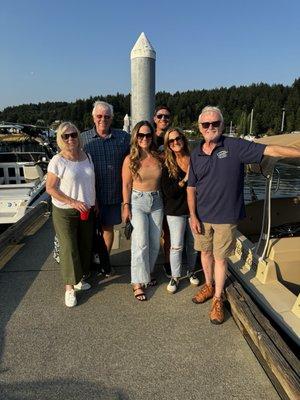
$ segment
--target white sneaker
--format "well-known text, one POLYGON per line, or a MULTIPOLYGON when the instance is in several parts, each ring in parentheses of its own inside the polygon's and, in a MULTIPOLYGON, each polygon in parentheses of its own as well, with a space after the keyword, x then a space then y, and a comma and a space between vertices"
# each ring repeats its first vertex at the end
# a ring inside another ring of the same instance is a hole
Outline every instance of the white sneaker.
POLYGON ((98 254, 94 254, 93 257, 93 263, 96 264, 100 264, 99 254, 98 256, 98 254))
POLYGON ((189 278, 191 285, 195 286, 199 286, 200 282, 199 280, 195 274, 196 273, 191 273, 189 276, 189 278))
POLYGON ((77 291, 82 291, 89 290, 91 287, 92 286, 88 283, 82 280, 78 283, 79 284, 74 285, 74 290, 77 291))
POLYGON ((173 294, 177 291, 179 283, 178 279, 174 278, 171 278, 171 279, 168 285, 167 286, 167 290, 168 292, 173 294))
POLYGON ((65 305, 68 307, 73 307, 77 305, 77 301, 75 291, 73 290, 69 290, 65 292, 65 305))

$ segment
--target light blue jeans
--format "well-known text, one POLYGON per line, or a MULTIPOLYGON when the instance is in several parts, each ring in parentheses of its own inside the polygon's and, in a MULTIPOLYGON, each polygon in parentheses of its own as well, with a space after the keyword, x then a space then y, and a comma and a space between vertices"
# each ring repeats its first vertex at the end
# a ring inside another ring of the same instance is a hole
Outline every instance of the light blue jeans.
POLYGON ((194 248, 194 238, 190 228, 189 221, 189 216, 186 215, 182 216, 171 216, 167 215, 167 221, 169 226, 170 234, 170 262, 172 275, 173 279, 181 276, 182 255, 184 246, 186 250, 187 262, 187 268, 191 271, 193 271, 195 267, 197 256, 197 252, 194 248))
POLYGON ((145 284, 150 283, 151 277, 160 248, 160 240, 163 216, 163 203, 159 191, 153 192, 145 192, 134 190, 132 190, 131 202, 132 206, 132 217, 131 221, 133 228, 131 239, 131 281, 133 285, 138 283, 145 284))

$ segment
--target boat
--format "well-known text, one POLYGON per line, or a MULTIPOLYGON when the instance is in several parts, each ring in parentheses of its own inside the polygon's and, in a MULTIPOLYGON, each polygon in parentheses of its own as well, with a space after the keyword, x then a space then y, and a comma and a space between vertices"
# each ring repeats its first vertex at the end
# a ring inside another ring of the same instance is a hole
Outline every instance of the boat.
POLYGON ((31 125, 4 123, 0 125, 0 224, 13 224, 20 220, 27 212, 42 201, 48 201, 49 197, 46 191, 46 176, 48 163, 55 151, 49 140, 47 129, 31 125))
MULTIPOLYGON (((246 205, 246 218, 239 223, 235 253, 229 259, 229 270, 241 283, 250 295, 263 310, 283 331, 296 345, 300 346, 300 198, 300 193, 292 193, 287 197, 276 197, 272 195, 272 188, 275 182, 277 188, 280 184, 280 177, 276 171, 277 162, 294 165, 294 168, 300 168, 300 159, 278 159, 265 156, 261 164, 248 166, 251 173, 259 173, 265 176, 265 197, 259 201, 254 195, 253 201, 246 205)), ((296 147, 300 148, 300 133, 295 133, 255 139, 256 142, 267 144, 275 144, 296 147)))

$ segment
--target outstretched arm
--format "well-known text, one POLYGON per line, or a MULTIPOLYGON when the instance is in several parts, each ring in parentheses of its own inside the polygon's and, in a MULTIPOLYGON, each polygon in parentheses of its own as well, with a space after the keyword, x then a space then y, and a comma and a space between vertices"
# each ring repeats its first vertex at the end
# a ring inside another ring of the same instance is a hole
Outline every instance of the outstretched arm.
POLYGON ((275 145, 268 145, 265 147, 264 154, 266 156, 276 157, 283 158, 296 158, 300 157, 300 149, 292 147, 275 145))

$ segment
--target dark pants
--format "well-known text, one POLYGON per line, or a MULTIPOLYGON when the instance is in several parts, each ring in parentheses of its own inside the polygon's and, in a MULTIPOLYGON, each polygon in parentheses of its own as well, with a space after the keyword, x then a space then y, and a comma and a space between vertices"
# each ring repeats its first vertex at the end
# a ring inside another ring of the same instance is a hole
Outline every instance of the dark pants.
POLYGON ((81 221, 79 215, 79 211, 72 209, 62 209, 52 205, 52 212, 54 228, 60 244, 60 262, 64 284, 67 285, 73 285, 78 283, 82 279, 83 275, 87 275, 90 270, 92 244, 93 242, 93 212, 91 212, 87 221, 81 221))

